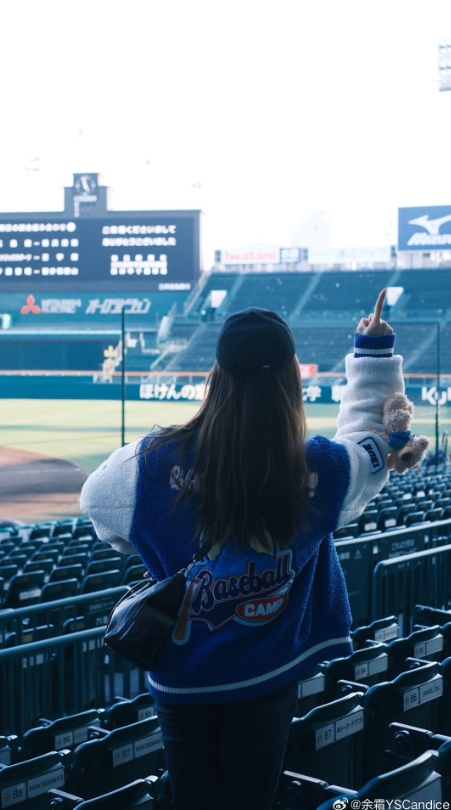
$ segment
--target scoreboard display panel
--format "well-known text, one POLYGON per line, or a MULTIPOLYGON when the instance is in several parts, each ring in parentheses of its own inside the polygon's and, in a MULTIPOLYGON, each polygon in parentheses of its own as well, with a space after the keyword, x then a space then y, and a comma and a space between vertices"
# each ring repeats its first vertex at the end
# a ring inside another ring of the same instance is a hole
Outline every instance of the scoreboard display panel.
POLYGON ((32 279, 34 289, 82 290, 91 288, 102 289, 190 289, 200 275, 200 211, 121 212, 115 211, 99 216, 68 216, 64 214, 0 214, 0 289, 11 291, 25 289, 32 279))

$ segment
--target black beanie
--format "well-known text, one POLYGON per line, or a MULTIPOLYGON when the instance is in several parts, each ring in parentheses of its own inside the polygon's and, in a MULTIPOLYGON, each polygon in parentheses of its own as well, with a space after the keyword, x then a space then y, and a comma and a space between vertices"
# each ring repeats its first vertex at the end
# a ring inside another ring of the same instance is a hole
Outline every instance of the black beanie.
POLYGON ((275 312, 259 308, 250 308, 241 311, 231 316, 225 321, 218 338, 216 353, 216 358, 220 367, 233 374, 248 373, 254 373, 266 375, 289 365, 295 355, 295 344, 291 331, 283 319, 275 312))

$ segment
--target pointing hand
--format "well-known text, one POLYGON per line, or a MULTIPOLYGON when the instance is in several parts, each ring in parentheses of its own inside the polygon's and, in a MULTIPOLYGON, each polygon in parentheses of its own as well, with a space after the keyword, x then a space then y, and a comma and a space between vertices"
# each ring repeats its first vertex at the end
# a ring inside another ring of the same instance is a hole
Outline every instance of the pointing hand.
POLYGON ((363 334, 378 336, 390 335, 394 331, 388 323, 381 319, 382 311, 387 289, 383 289, 379 295, 375 306, 374 313, 372 313, 366 318, 362 318, 359 323, 356 332, 363 334))

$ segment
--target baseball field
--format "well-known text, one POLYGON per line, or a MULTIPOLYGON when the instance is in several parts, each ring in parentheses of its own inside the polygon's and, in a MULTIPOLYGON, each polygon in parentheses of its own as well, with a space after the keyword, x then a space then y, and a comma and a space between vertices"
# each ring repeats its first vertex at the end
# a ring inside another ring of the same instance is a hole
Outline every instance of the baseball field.
MULTIPOLYGON (((121 444, 121 402, 105 400, 58 400, 2 399, 0 426, 0 519, 13 518, 27 522, 78 514, 78 494, 84 480, 105 458, 121 444)), ((197 410, 199 403, 184 402, 132 401, 125 404, 126 442, 148 432, 156 424, 163 425, 180 423, 189 419, 197 410)), ((338 406, 306 403, 306 411, 310 435, 318 433, 330 437, 334 435, 338 406)), ((435 447, 435 412, 433 407, 417 407, 413 428, 417 434, 423 433, 430 438, 431 447, 435 447)), ((442 408, 440 414, 440 431, 451 430, 451 408, 442 408)))

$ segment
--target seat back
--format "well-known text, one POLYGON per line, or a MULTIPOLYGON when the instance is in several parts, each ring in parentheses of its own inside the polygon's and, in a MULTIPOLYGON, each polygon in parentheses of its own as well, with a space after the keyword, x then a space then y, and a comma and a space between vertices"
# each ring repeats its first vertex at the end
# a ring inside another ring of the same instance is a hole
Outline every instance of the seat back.
POLYGON ((408 514, 410 514, 416 511, 416 504, 412 503, 405 503, 404 501, 403 505, 399 506, 397 514, 397 525, 401 526, 405 524, 405 520, 408 514))
POLYGON ((17 574, 12 577, 7 595, 3 605, 4 607, 13 608, 25 607, 31 605, 37 604, 40 600, 45 576, 44 571, 37 571, 27 574, 17 574))
POLYGON ((351 632, 352 643, 355 650, 360 649, 364 646, 367 641, 374 641, 382 643, 386 643, 398 637, 399 626, 396 617, 393 615, 382 619, 374 620, 371 624, 358 627, 351 632))
POLYGON ((443 692, 443 676, 438 663, 426 663, 421 666, 403 673, 393 680, 370 687, 364 696, 362 702, 366 710, 366 720, 362 760, 363 765, 362 776, 363 783, 384 772, 386 762, 384 753, 387 746, 389 725, 393 722, 403 722, 418 727, 436 731, 441 696, 443 692))
POLYGON ((85 572, 85 576, 102 573, 108 571, 119 570, 122 566, 120 558, 116 557, 111 558, 107 558, 94 561, 89 563, 86 567, 85 572))
POLYGON ((410 657, 433 661, 440 661, 444 645, 444 639, 439 626, 434 626, 425 628, 414 631, 407 637, 396 639, 389 644, 387 648, 389 661, 388 672, 388 678, 392 679, 406 670, 405 659, 410 657))
POLYGON ((438 756, 434 751, 428 751, 413 761, 393 771, 379 775, 364 785, 356 794, 356 799, 363 800, 376 796, 386 799, 408 799, 412 802, 433 802, 440 802, 442 798, 442 776, 437 772, 438 756))
POLYGON ((106 710, 104 723, 105 727, 111 730, 135 723, 148 718, 155 716, 154 701, 149 693, 143 693, 130 700, 122 700, 112 705, 106 710))
POLYGON ((53 560, 54 564, 56 564, 58 559, 60 555, 58 549, 53 548, 53 550, 50 548, 45 548, 47 549, 36 551, 31 557, 31 561, 35 562, 36 561, 51 559, 53 560))
POLYGON ((96 562, 100 560, 111 559, 115 559, 119 563, 118 567, 121 567, 122 563, 124 560, 124 556, 114 552, 110 545, 107 549, 97 548, 92 550, 91 558, 91 562, 96 562))
POLYGON ((52 558, 43 558, 45 559, 29 561, 25 564, 23 568, 23 573, 30 573, 42 570, 47 576, 51 572, 54 566, 54 562, 52 558))
POLYGON ((53 582, 61 580, 70 579, 75 577, 79 582, 83 579, 84 571, 82 564, 76 564, 72 565, 58 565, 51 571, 48 582, 53 582))
POLYGON ((72 535, 72 539, 86 538, 96 539, 96 534, 94 528, 91 524, 82 524, 84 525, 79 525, 73 530, 72 535))
POLYGON ((283 769, 298 772, 352 789, 356 787, 360 777, 360 745, 363 735, 365 712, 362 703, 363 693, 354 693, 329 703, 315 708, 302 718, 294 718, 291 724, 283 769))
POLYGON ((67 598, 72 596, 76 596, 79 592, 79 581, 75 578, 70 578, 72 579, 61 580, 54 582, 48 582, 43 586, 41 596, 41 602, 45 602, 67 598))
POLYGON ((104 589, 118 586, 120 581, 120 571, 116 569, 117 570, 107 571, 100 573, 88 575, 83 578, 81 588, 81 593, 85 594, 104 589))
POLYGON ((121 584, 126 585, 137 582, 142 580, 145 572, 147 570, 144 564, 130 566, 124 570, 121 580, 121 584))
POLYGON ((371 509, 364 512, 360 517, 358 521, 359 535, 369 532, 373 532, 377 529, 378 517, 378 513, 377 509, 371 509))
POLYGON ((390 507, 381 509, 379 512, 377 522, 377 528, 383 531, 390 528, 396 527, 397 523, 397 515, 398 511, 396 507, 392 506, 390 507))
POLYGON ((346 806, 347 802, 351 797, 351 806, 367 806, 364 802, 368 799, 371 803, 367 807, 372 807, 376 796, 382 804, 385 800, 406 800, 406 806, 435 806, 442 801, 442 776, 437 772, 438 756, 434 751, 428 751, 413 761, 391 772, 381 774, 368 782, 352 796, 348 793, 339 794, 320 805, 317 810, 334 810, 337 806, 346 806), (345 799, 344 804, 339 800, 345 799))
POLYGON ((388 667, 387 645, 376 643, 371 646, 365 647, 344 658, 335 659, 327 663, 325 668, 326 682, 326 696, 330 701, 338 697, 336 691, 338 680, 347 680, 365 684, 369 686, 385 680, 388 667))
POLYGON ((89 559, 89 554, 86 552, 80 552, 74 553, 71 548, 67 553, 65 553, 61 556, 59 560, 60 564, 65 566, 70 565, 80 564, 85 569, 88 563, 89 559))
POLYGON ((24 762, 0 768, 0 794, 3 808, 13 806, 19 810, 47 810, 49 806, 47 794, 51 788, 64 788, 66 780, 65 757, 62 753, 53 752, 24 762))
POLYGON ((163 764, 162 754, 163 746, 158 718, 154 717, 112 731, 103 738, 82 743, 74 752, 72 767, 68 778, 67 789, 69 793, 88 799, 119 788, 145 775, 156 775, 163 764))
POLYGON ((409 527, 416 524, 424 522, 424 512, 418 510, 411 513, 406 516, 405 521, 405 527, 409 527))
POLYGON ((74 749, 83 742, 87 741, 90 737, 90 731, 93 726, 100 726, 105 710, 89 710, 71 716, 58 719, 46 725, 29 729, 22 737, 19 753, 20 760, 27 760, 46 753, 63 749, 74 749))
POLYGON ((333 534, 335 540, 352 537, 357 537, 359 530, 357 523, 350 523, 345 526, 335 530, 333 534))

